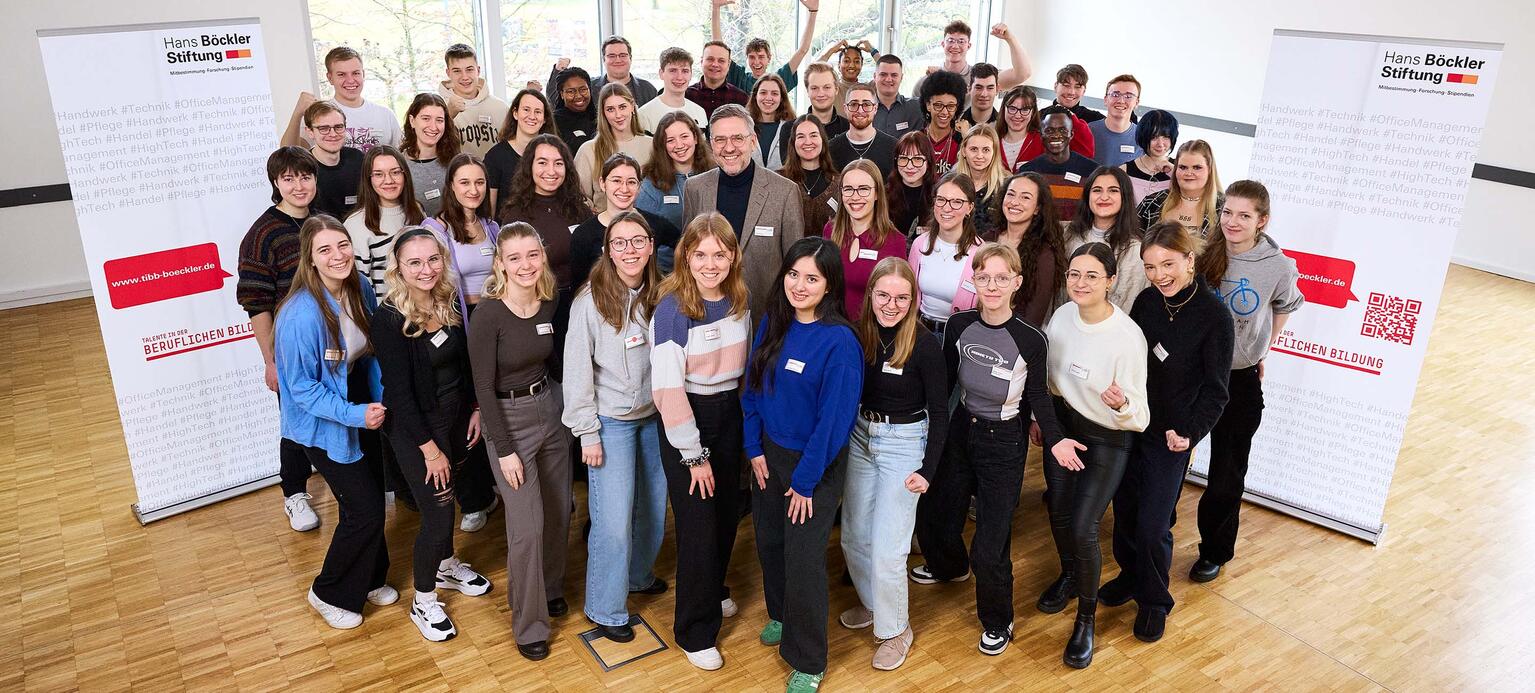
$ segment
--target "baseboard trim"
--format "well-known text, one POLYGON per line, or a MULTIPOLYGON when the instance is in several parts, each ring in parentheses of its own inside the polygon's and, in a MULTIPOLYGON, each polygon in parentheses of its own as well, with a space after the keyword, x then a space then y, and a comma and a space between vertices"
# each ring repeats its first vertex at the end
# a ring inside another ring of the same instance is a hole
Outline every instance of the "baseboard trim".
POLYGON ((1509 267, 1458 256, 1452 256, 1451 261, 1454 264, 1494 274, 1528 282, 1535 283, 1535 273, 1517 270, 1509 267))
POLYGON ((89 281, 74 282, 7 292, 0 292, 0 310, 5 310, 93 296, 89 281))

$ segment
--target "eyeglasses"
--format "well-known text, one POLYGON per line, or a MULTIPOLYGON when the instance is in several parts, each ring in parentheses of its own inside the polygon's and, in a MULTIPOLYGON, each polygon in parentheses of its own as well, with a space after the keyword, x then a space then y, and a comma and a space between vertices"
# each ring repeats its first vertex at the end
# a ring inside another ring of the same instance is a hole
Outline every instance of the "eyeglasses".
POLYGON ((895 160, 898 166, 902 167, 909 166, 918 166, 927 164, 927 157, 918 155, 898 155, 895 160))
POLYGON ((1137 98, 1138 94, 1133 92, 1109 91, 1106 95, 1106 99, 1121 100, 1121 99, 1126 100, 1137 98))
POLYGON ((560 91, 563 96, 573 97, 591 94, 589 87, 576 87, 574 88, 567 88, 560 91))
POLYGON ((908 307, 913 297, 909 294, 897 295, 892 295, 882 291, 877 290, 872 293, 872 300, 875 305, 885 305, 893 302, 897 307, 902 308, 908 307))
POLYGON ((615 238, 610 240, 608 244, 609 248, 614 252, 621 253, 626 251, 631 247, 637 251, 642 251, 649 247, 651 240, 648 236, 639 236, 631 239, 627 238, 615 238))
POLYGON ((966 46, 970 44, 970 40, 965 38, 948 38, 943 41, 944 46, 966 46))
POLYGON ((749 139, 749 135, 731 135, 729 136, 714 136, 710 138, 711 144, 716 147, 723 147, 728 143, 737 147, 744 146, 749 139))
POLYGON ((961 209, 966 204, 970 201, 965 198, 948 198, 934 195, 933 202, 935 209, 940 208, 945 208, 955 210, 961 209))
POLYGON ((875 107, 875 103, 871 101, 852 101, 845 104, 846 110, 853 111, 870 111, 875 107))
POLYGON ((973 283, 978 287, 1004 286, 1018 276, 1010 274, 992 275, 980 274, 971 276, 973 283))
POLYGON ((371 174, 371 179, 376 180, 394 180, 403 178, 405 174, 405 170, 398 168, 381 171, 373 171, 371 174))
POLYGON ((936 112, 949 113, 955 112, 958 108, 958 104, 946 104, 932 103, 928 105, 929 110, 936 112))
POLYGON ((1006 113, 1013 116, 1024 115, 1031 113, 1033 109, 1029 107, 1006 106, 1006 113))
POLYGON ((1073 283, 1084 280, 1091 284, 1099 283, 1105 279, 1107 275, 1096 272, 1083 272, 1076 270, 1068 270, 1065 275, 1068 282, 1073 283))
POLYGON ((346 129, 344 124, 338 125, 325 125, 313 126, 311 129, 320 134, 344 134, 346 129))
POLYGON ((871 186, 842 186, 841 190, 843 197, 869 198, 873 193, 875 189, 871 186))
POLYGON ((622 60, 630 58, 630 54, 626 52, 621 53, 610 53, 603 56, 608 60, 622 60))
POLYGON ((440 269, 443 265, 443 257, 440 255, 433 255, 423 260, 419 258, 408 260, 402 266, 407 270, 415 272, 419 272, 426 269, 440 269))

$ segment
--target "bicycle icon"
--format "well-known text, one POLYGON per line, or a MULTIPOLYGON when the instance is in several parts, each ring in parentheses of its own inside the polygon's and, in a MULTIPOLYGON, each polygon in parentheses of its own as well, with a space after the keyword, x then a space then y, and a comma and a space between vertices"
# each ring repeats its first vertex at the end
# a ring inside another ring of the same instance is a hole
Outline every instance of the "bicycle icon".
POLYGON ((1256 290, 1252 289, 1249 281, 1245 276, 1236 281, 1222 280, 1222 285, 1231 284, 1237 285, 1229 292, 1221 295, 1233 312, 1240 316, 1247 316, 1257 311, 1260 306, 1260 295, 1256 290))

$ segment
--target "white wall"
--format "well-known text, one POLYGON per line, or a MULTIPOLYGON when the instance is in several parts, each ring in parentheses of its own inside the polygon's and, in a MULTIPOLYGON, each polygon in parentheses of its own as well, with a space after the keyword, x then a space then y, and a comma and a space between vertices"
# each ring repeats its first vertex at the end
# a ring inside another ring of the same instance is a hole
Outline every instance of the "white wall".
MULTIPOLYGON (((4 0, 4 22, 0 22, 0 65, 4 65, 3 115, 10 166, 0 167, 0 190, 65 183, 67 179, 35 31, 47 29, 249 17, 260 17, 273 90, 274 106, 284 125, 298 91, 312 88, 307 13, 304 0, 200 0, 196 3, 173 0, 116 1, 112 0, 4 0)), ((67 201, 0 209, 0 246, 7 263, 0 275, 0 308, 89 295, 89 282, 72 204, 67 201)), ((274 146, 278 130, 274 122, 274 146)))
MULTIPOLYGON (((1081 63, 1090 74, 1089 95, 1102 96, 1105 79, 1124 72, 1133 72, 1143 84, 1142 105, 1248 123, 1255 122, 1261 97, 1271 35, 1275 28, 1505 43, 1505 50, 1478 163, 1535 172, 1535 147, 1530 141, 1526 120, 1535 103, 1528 86, 1535 82, 1535 4, 1522 0, 1477 1, 1448 4, 1429 0, 1292 0, 1276 3, 1235 3, 1210 0, 1098 0, 1090 3, 1010 1, 1006 9, 1009 26, 1023 37, 1036 67, 1032 85, 1051 88, 1055 71, 1067 63, 1081 63)), ((1535 235, 1527 222, 1507 222, 1513 210, 1535 208, 1535 190, 1473 179, 1455 249, 1455 262, 1535 282, 1535 235)), ((1224 181, 1246 172, 1250 146, 1239 137, 1212 138, 1224 181)))

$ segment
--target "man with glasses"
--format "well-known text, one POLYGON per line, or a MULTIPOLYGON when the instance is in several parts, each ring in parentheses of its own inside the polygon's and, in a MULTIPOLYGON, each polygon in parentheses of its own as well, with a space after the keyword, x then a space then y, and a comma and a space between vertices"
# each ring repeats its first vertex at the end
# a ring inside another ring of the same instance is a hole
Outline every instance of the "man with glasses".
POLYGON ((724 105, 731 104, 745 106, 750 98, 747 93, 726 80, 731 59, 730 49, 721 41, 711 41, 705 44, 700 79, 686 90, 686 98, 699 105, 711 118, 714 111, 724 105))
MULTIPOLYGON (((972 67, 968 62, 968 52, 972 46, 970 26, 962 20, 956 20, 945 27, 941 46, 945 60, 941 66, 929 67, 927 71, 929 75, 941 70, 957 74, 968 83, 972 72, 972 67)), ((1026 52, 1005 23, 997 23, 991 27, 990 34, 1007 44, 1012 67, 998 72, 996 86, 997 90, 1004 90, 1025 82, 1032 75, 1032 64, 1026 52)), ((913 95, 920 95, 925 76, 913 86, 913 95)))
MULTIPOLYGON (((752 38, 746 45, 745 51, 747 62, 746 68, 734 61, 730 61, 726 79, 729 83, 750 94, 757 80, 766 74, 772 55, 770 44, 763 38, 752 38)), ((797 72, 809 52, 818 13, 820 0, 799 0, 808 12, 808 19, 802 31, 797 50, 784 65, 780 66, 775 73, 783 80, 788 91, 794 91, 799 81, 797 72)), ((737 0, 712 0, 711 41, 724 41, 721 25, 721 11, 725 5, 735 4, 737 0)))
POLYGON ((356 203, 362 172, 363 153, 355 148, 344 146, 347 135, 345 113, 332 101, 318 101, 307 108, 303 114, 304 137, 316 144, 308 150, 317 162, 315 198, 309 206, 310 212, 327 214, 343 220, 356 203))
POLYGON ((1041 137, 1045 153, 1021 166, 1020 172, 1030 171, 1039 173, 1045 177, 1056 203, 1058 218, 1062 220, 1072 219, 1083 193, 1083 189, 1097 165, 1094 161, 1071 150, 1071 143, 1075 126, 1079 122, 1068 109, 1059 105, 1053 105, 1041 111, 1041 137))
MULTIPOLYGON (((605 72, 594 80, 590 80, 589 88, 591 93, 599 93, 603 86, 611 82, 625 85, 634 97, 638 106, 642 106, 658 95, 657 87, 645 80, 631 75, 632 57, 633 53, 631 44, 624 37, 615 35, 607 38, 600 47, 605 72)), ((563 96, 555 86, 557 74, 569 67, 571 60, 567 57, 561 57, 551 72, 546 95, 555 106, 559 105, 563 96)))
POLYGON ((596 109, 593 105, 589 74, 580 67, 566 67, 556 74, 551 83, 560 99, 554 107, 554 121, 560 137, 573 153, 579 149, 581 145, 596 137, 596 109))
POLYGON ((753 162, 752 155, 758 148, 752 118, 742 105, 726 103, 711 114, 709 144, 718 167, 689 178, 684 189, 684 218, 690 220, 707 211, 717 211, 729 221, 739 240, 743 278, 751 294, 750 304, 753 315, 762 315, 786 250, 804 235, 801 199, 802 192, 797 184, 753 162))
POLYGON ((843 170, 850 162, 860 159, 868 159, 877 166, 881 174, 881 183, 893 174, 896 149, 896 138, 879 131, 873 126, 874 112, 877 105, 875 89, 866 84, 858 84, 851 87, 846 94, 843 104, 849 123, 848 131, 833 138, 829 145, 829 151, 838 171, 843 170))
POLYGON ((878 103, 874 117, 874 128, 897 139, 910 131, 923 128, 926 123, 920 105, 916 100, 903 95, 899 91, 904 71, 904 65, 900 58, 892 54, 885 54, 878 57, 874 82, 878 103))
POLYGON ((1136 142, 1137 124, 1131 120, 1139 101, 1141 85, 1133 75, 1123 74, 1110 81, 1106 89, 1105 98, 1108 113, 1104 119, 1090 123, 1089 127, 1094 139, 1094 158, 1100 165, 1116 167, 1144 153, 1136 142))

